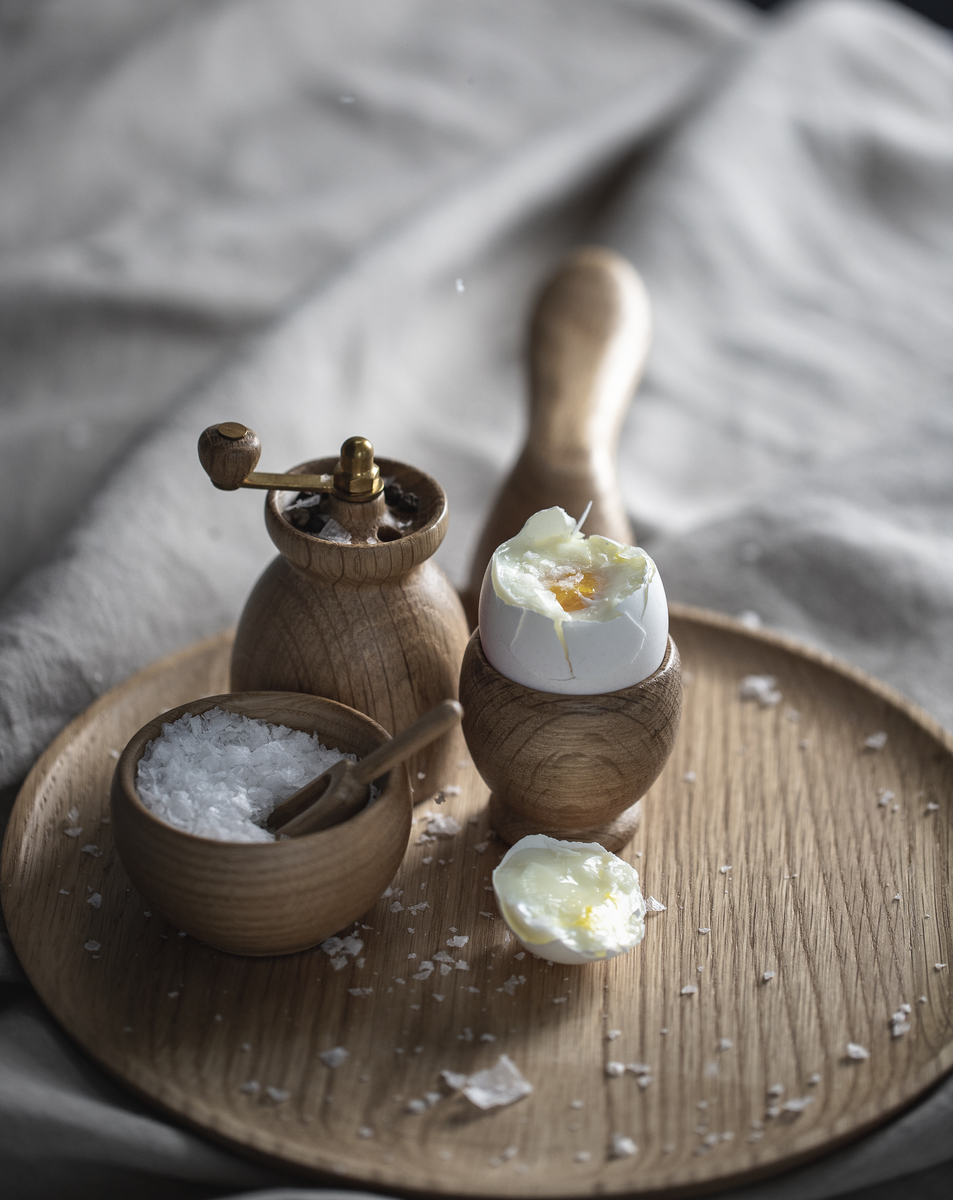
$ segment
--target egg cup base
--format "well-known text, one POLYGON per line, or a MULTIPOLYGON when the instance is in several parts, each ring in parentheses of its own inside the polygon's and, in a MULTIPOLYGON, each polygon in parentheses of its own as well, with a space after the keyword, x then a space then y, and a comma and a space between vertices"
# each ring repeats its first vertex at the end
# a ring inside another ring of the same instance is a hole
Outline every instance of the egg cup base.
POLYGON ((488 810, 490 825, 502 840, 511 845, 530 834, 543 834, 562 841, 596 842, 612 853, 616 853, 630 841, 637 831, 642 815, 642 801, 638 800, 615 818, 600 825, 589 824, 570 829, 547 827, 510 808, 491 793, 488 810))
POLYGON ((529 834, 544 833, 559 840, 595 841, 614 853, 632 839, 642 814, 639 802, 655 781, 669 757, 678 729, 681 705, 681 670, 678 649, 669 635, 660 668, 642 682, 611 693, 587 695, 558 694, 531 689, 502 675, 487 659, 477 629, 467 645, 460 680, 460 699, 464 708, 463 729, 474 764, 491 791, 490 816, 494 829, 510 844, 529 834))

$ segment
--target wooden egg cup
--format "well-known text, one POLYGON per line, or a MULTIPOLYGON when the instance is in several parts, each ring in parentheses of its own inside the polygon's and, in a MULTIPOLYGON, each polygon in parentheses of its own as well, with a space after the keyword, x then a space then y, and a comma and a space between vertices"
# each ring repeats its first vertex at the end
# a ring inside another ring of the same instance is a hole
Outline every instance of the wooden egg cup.
MULTIPOLYGON (((330 515, 352 535, 351 545, 328 541, 298 529, 284 515, 292 494, 274 489, 267 493, 265 516, 267 530, 280 552, 256 583, 240 619, 231 660, 232 689, 307 692, 327 697, 363 712, 395 735, 445 698, 456 698, 460 665, 469 630, 457 592, 431 558, 445 536, 448 517, 446 494, 432 477, 397 461, 378 459, 381 474, 418 496, 419 508, 404 531, 391 524, 383 495, 358 504, 329 495, 330 515)), ((452 778, 465 747, 459 726, 414 756, 409 763, 416 799, 427 799, 452 778)), ((337 460, 324 458, 293 468, 293 473, 330 474, 337 460)))
POLYGON ((652 676, 626 689, 600 695, 564 695, 533 690, 501 675, 487 660, 476 629, 466 648, 460 682, 460 699, 464 709, 463 729, 475 765, 491 791, 489 821, 498 834, 510 844, 529 834, 544 834, 564 840, 598 842, 615 853, 633 837, 641 817, 641 799, 660 773, 671 751, 679 725, 682 685, 679 653, 670 636, 662 664, 652 676))
POLYGON ((404 763, 392 769, 382 781, 382 794, 368 807, 340 825, 296 838, 256 843, 235 843, 194 836, 162 821, 141 803, 136 786, 137 765, 148 743, 160 735, 163 724, 216 708, 319 735, 325 744, 363 757, 389 740, 386 731, 364 714, 318 696, 268 692, 208 696, 162 714, 138 731, 128 743, 117 764, 111 792, 111 812, 116 845, 122 864, 135 887, 173 926, 218 949, 237 954, 260 956, 294 953, 312 946, 342 929, 370 908, 393 878, 405 853, 412 813, 410 783, 404 763))

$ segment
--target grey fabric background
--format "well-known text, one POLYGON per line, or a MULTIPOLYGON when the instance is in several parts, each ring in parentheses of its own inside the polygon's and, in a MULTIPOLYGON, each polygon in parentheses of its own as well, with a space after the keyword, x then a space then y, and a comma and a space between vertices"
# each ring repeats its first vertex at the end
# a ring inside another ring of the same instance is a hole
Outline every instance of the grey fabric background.
MULTIPOLYGON (((48 0, 46 4, 0 3, 0 772, 7 812, 17 783, 52 736, 95 697, 159 655, 232 623, 270 551, 256 494, 214 492, 197 465, 194 439, 213 420, 242 419, 261 434, 266 470, 330 451, 355 430, 438 477, 448 489, 453 519, 440 561, 460 584, 493 489, 518 451, 523 426, 522 323, 533 288, 568 246, 598 240, 626 252, 647 278, 657 321, 649 372, 624 430, 619 472, 640 539, 654 554, 670 597, 759 617, 868 668, 953 724, 953 50, 946 34, 906 10, 879 0, 814 0, 766 17, 729 0, 176 0, 48 0)), ((166 1123, 105 1079, 46 1017, 0 938, 0 1146, 4 1197, 209 1197, 287 1186, 258 1196, 315 1195, 166 1123)), ((815 1165, 742 1193, 779 1200, 948 1194, 953 1177, 953 1087, 947 1084, 886 1130, 815 1165)))

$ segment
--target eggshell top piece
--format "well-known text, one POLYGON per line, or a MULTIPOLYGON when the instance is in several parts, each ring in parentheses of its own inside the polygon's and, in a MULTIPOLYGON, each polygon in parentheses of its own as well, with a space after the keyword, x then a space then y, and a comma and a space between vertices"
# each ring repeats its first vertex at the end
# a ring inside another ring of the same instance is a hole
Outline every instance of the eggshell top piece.
POLYGON ((668 611, 664 590, 653 560, 643 551, 600 536, 585 537, 565 510, 555 507, 533 514, 519 534, 497 548, 485 574, 481 592, 479 622, 481 640, 488 662, 503 675, 527 687, 546 692, 581 695, 611 692, 630 687, 653 674, 663 662, 668 636, 668 611), (578 595, 562 589, 564 581, 581 577, 588 581, 578 595), (567 612, 560 595, 579 607, 567 612), (599 586, 590 595, 584 594, 595 580, 599 586))
POLYGON ((526 948, 539 957, 565 964, 578 964, 610 958, 634 948, 644 937, 646 907, 635 868, 597 843, 568 842, 541 834, 526 836, 512 846, 493 873, 493 885, 502 914, 511 930, 526 948))

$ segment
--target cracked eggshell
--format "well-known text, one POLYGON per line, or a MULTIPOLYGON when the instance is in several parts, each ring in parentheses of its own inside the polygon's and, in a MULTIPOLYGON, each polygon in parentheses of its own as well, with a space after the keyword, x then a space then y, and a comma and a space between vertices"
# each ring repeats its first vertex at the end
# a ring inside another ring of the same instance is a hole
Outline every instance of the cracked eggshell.
POLYGON ((563 965, 580 965, 608 960, 629 951, 641 942, 645 934, 646 905, 635 868, 597 843, 565 841, 542 834, 525 836, 510 847, 493 874, 493 887, 501 913, 515 937, 534 956, 563 965), (576 851, 582 860, 599 858, 600 872, 591 881, 592 896, 581 895, 576 912, 559 911, 559 905, 525 878, 513 879, 507 868, 512 859, 528 850, 536 862, 550 858, 554 865, 568 852, 576 851), (602 937, 582 920, 592 909, 585 903, 588 898, 604 904, 611 892, 614 904, 608 921, 597 922, 602 926, 602 937))
POLYGON ((615 617, 602 621, 564 619, 560 622, 565 642, 565 650, 553 619, 536 611, 506 602, 494 589, 491 560, 482 585, 479 610, 479 630, 484 653, 493 667, 506 677, 529 688, 550 693, 585 695, 608 693, 630 687, 652 675, 662 663, 668 641, 668 609, 664 588, 653 561, 645 554, 647 582, 618 604, 615 617))

